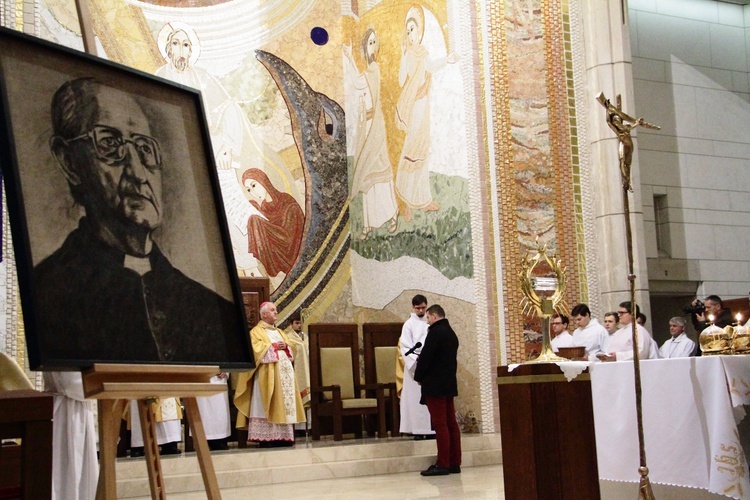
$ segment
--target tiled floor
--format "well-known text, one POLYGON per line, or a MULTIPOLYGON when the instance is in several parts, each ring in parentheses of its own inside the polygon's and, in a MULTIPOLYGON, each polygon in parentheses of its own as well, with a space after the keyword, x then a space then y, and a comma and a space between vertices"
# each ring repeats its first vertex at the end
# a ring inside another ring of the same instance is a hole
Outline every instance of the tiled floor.
MULTIPOLYGON (((501 455, 499 435, 494 434, 462 436, 463 462, 462 473, 425 479, 418 473, 435 461, 435 441, 415 441, 408 437, 377 439, 346 439, 341 442, 326 439, 319 441, 299 439, 294 447, 263 450, 251 448, 242 451, 235 448, 211 454, 223 498, 248 498, 254 494, 272 498, 350 498, 355 495, 371 498, 502 498, 502 469, 499 464, 501 455)), ((202 480, 194 452, 178 457, 164 457, 161 462, 165 480, 165 489, 169 498, 205 498, 202 480)), ((148 483, 144 461, 140 459, 119 459, 117 464, 118 496, 122 498, 147 498, 148 483)))
MULTIPOLYGON (((256 498, 271 499, 377 499, 385 498, 396 499, 431 499, 435 498, 456 499, 504 499, 502 465, 487 466, 465 467, 461 474, 435 477, 423 477, 417 472, 401 473, 361 477, 295 482, 284 485, 277 484, 227 489, 220 491, 224 500, 256 498)), ((196 500, 207 498, 204 492, 178 494, 180 500, 196 500)))

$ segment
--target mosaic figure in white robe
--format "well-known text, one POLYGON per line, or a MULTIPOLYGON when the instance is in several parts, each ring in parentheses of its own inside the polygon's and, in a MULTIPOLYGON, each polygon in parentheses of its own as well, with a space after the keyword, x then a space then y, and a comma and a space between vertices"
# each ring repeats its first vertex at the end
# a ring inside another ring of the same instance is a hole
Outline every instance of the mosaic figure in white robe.
POLYGON ((399 84, 402 90, 397 103, 396 114, 396 123, 398 128, 406 133, 396 175, 396 191, 406 205, 403 215, 407 222, 413 220, 413 209, 422 209, 427 212, 439 210, 439 205, 432 198, 429 179, 429 169, 428 158, 430 150, 430 91, 432 75, 447 64, 458 62, 458 56, 452 53, 443 58, 431 59, 427 48, 422 44, 425 27, 425 15, 421 6, 415 5, 407 12, 402 48, 402 56, 399 69, 399 84))
MULTIPOLYGON (((355 152, 354 171, 351 195, 363 194, 363 230, 359 237, 364 240, 374 228, 379 228, 388 222, 388 230, 391 234, 397 230, 397 205, 395 195, 392 169, 387 148, 385 123, 381 103, 381 86, 380 69, 376 60, 379 47, 379 40, 373 28, 369 27, 363 36, 362 51, 367 64, 365 71, 357 75, 353 86, 359 92, 359 106, 356 123, 357 131, 357 144, 355 152)), ((356 66, 351 55, 351 48, 345 45, 344 52, 353 70, 351 74, 356 74, 356 66)))

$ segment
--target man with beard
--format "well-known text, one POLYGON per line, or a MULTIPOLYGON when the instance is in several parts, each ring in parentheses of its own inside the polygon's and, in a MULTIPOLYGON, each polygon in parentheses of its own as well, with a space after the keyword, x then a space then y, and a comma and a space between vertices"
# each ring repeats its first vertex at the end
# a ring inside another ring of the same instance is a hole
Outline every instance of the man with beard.
POLYGON ((231 238, 235 245, 234 256, 238 267, 248 276, 260 276, 258 256, 238 249, 238 243, 248 238, 248 219, 253 215, 260 215, 259 209, 247 202, 239 175, 250 165, 260 166, 269 152, 263 138, 253 132, 247 117, 236 101, 226 90, 219 79, 197 65, 201 51, 200 39, 194 29, 184 22, 172 21, 163 25, 157 37, 158 48, 166 63, 155 71, 156 75, 185 86, 200 90, 210 134, 225 211, 228 217, 231 238))
POLYGON ((227 170, 235 166, 236 160, 242 150, 243 136, 243 126, 242 113, 239 107, 215 78, 204 70, 194 65, 200 54, 200 42, 194 30, 187 24, 180 22, 170 22, 163 26, 158 36, 159 48, 167 63, 156 70, 156 75, 201 91, 204 102, 217 164, 219 170, 227 170))
POLYGON ((41 337, 42 357, 49 359, 99 361, 240 362, 246 359, 241 341, 240 317, 231 303, 174 268, 151 236, 161 224, 164 211, 162 192, 163 155, 143 106, 132 95, 102 84, 91 78, 79 78, 64 83, 53 96, 52 107, 53 135, 49 143, 54 157, 65 175, 73 200, 86 211, 77 228, 69 234, 61 247, 35 267, 33 276, 36 299, 36 330, 41 337))

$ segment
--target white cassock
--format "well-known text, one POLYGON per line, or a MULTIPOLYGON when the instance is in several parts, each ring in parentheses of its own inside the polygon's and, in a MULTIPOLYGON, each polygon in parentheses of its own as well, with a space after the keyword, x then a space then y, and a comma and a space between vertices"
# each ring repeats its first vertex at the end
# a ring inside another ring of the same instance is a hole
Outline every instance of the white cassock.
MULTIPOLYGON (((633 359, 632 324, 628 324, 623 326, 610 336, 607 348, 607 352, 615 352, 617 361, 633 359)), ((643 326, 636 324, 638 331, 638 351, 640 360, 649 359, 659 359, 658 346, 649 333, 643 326)))
POLYGON ((294 424, 294 429, 307 432, 308 426, 311 421, 310 399, 311 399, 310 385, 309 360, 309 336, 304 332, 297 333, 290 326, 285 332, 290 342, 298 345, 297 346, 294 362, 294 369, 298 387, 300 392, 300 396, 305 410, 306 421, 300 423, 294 424))
POLYGON ((93 402, 84 399, 81 372, 43 372, 46 391, 54 394, 52 473, 52 498, 61 500, 94 498, 96 492, 99 470, 96 445, 96 431, 92 406, 93 402))
POLYGON ((667 358, 690 357, 695 350, 695 342, 693 341, 683 332, 675 338, 671 337, 663 344, 659 351, 660 358, 669 359, 667 358))
MULTIPOLYGON (((178 400, 174 398, 165 398, 160 401, 163 420, 155 423, 155 431, 158 445, 174 442, 178 442, 182 441, 182 427, 177 410, 178 400)), ((131 447, 143 447, 144 445, 142 430, 137 405, 137 401, 133 400, 130 404, 131 428, 131 447)))
POLYGON ((597 361, 596 355, 607 351, 605 350, 610 338, 609 334, 605 328, 600 324, 596 318, 591 318, 588 324, 585 328, 578 328, 572 333, 573 340, 576 346, 584 346, 590 361, 597 361))
POLYGON ((207 440, 213 440, 226 438, 231 434, 228 393, 226 387, 227 383, 227 379, 222 379, 218 376, 213 376, 210 380, 212 384, 220 384, 224 386, 224 390, 217 394, 206 397, 200 397, 196 398, 203 425, 207 440))
POLYGON ((421 352, 421 348, 416 349, 413 355, 403 356, 418 342, 424 343, 427 335, 428 327, 425 314, 421 320, 416 313, 411 313, 410 317, 403 326, 400 339, 401 353, 405 363, 403 385, 400 403, 400 433, 420 435, 434 434, 431 425, 430 415, 426 405, 420 404, 421 394, 421 386, 412 378, 416 369, 417 355, 421 352))
POLYGON ((564 331, 555 337, 550 341, 553 352, 558 352, 559 347, 572 347, 576 346, 572 335, 568 331, 564 331))

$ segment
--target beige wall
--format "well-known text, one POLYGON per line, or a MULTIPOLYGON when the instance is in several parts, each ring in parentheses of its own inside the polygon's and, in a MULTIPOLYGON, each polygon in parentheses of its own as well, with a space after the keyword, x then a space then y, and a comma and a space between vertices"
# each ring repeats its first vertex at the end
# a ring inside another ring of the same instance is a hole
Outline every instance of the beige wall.
POLYGON ((688 301, 693 293, 701 297, 714 293, 726 299, 745 296, 750 288, 750 263, 746 249, 750 240, 748 229, 750 225, 750 135, 746 132, 750 117, 749 51, 750 7, 709 0, 674 1, 658 0, 630 0, 630 33, 632 41, 633 67, 636 112, 661 125, 662 131, 639 130, 639 154, 649 275, 653 300, 664 303, 664 311, 653 311, 658 324, 652 325, 655 333, 664 332, 669 317, 682 314, 678 305, 688 301), (665 224, 659 228, 665 240, 661 248, 657 248, 655 197, 662 208, 657 218, 665 224))

